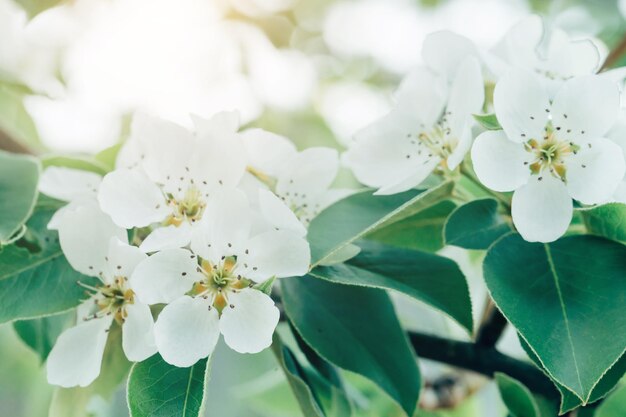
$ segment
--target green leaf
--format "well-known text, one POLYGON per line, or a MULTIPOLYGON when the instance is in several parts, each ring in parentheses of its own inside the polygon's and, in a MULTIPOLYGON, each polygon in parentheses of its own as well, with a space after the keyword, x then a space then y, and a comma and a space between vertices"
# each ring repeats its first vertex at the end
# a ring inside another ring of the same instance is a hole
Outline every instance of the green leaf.
POLYGON ((63 2, 63 0, 16 0, 16 3, 20 5, 28 14, 31 19, 38 14, 48 9, 56 6, 63 2))
POLYGON ((626 304, 626 282, 624 272, 626 268, 626 246, 602 238, 591 236, 571 236, 549 244, 525 242, 517 233, 502 238, 491 247, 484 261, 484 278, 494 300, 498 307, 528 343, 552 378, 569 389, 579 397, 584 404, 590 401, 593 389, 608 369, 615 364, 622 355, 626 346, 626 333, 614 329, 626 328, 626 316, 623 311, 626 304))
POLYGON ((361 253, 345 264, 316 268, 310 272, 311 276, 336 283, 359 286, 396 290, 423 302, 452 317, 471 333, 473 328, 472 310, 467 281, 455 262, 447 258, 433 254, 383 245, 372 242, 360 241, 361 253))
POLYGON ((556 415, 556 411, 553 406, 544 399, 533 395, 527 387, 517 380, 497 371, 495 375, 495 380, 499 390, 501 397, 507 408, 513 417, 552 417, 556 415))
POLYGON ((626 204, 618 203, 610 203, 590 209, 580 210, 587 228, 590 233, 605 237, 617 241, 626 242, 626 204))
POLYGON ((121 327, 114 323, 110 330, 101 367, 101 373, 93 383, 86 387, 62 388, 57 388, 53 395, 48 417, 91 417, 91 415, 87 410, 89 403, 94 396, 98 396, 108 400, 117 390, 128 374, 131 364, 127 359, 122 348, 122 334, 121 327))
POLYGON ((407 218, 375 231, 369 234, 366 238, 395 246, 431 252, 434 252, 444 247, 443 230, 446 220, 452 211, 456 208, 456 204, 449 200, 445 200, 407 218))
POLYGON ((506 233, 511 232, 511 228, 498 212, 498 203, 495 199, 487 198, 472 201, 459 207, 451 213, 445 225, 444 234, 446 244, 453 245, 468 249, 475 249, 482 250, 486 249, 495 241, 506 233))
POLYGON ((35 205, 38 192, 37 189, 40 167, 39 163, 36 159, 29 156, 9 153, 0 151, 0 246, 10 240, 19 231, 30 216, 35 205))
POLYGON ((262 282, 255 285, 255 288, 259 290, 268 295, 271 295, 273 285, 276 279, 276 277, 272 277, 262 282))
POLYGON ((119 152, 123 145, 123 142, 120 142, 101 151, 94 156, 94 160, 98 162, 104 166, 107 170, 109 172, 115 169, 115 163, 119 152))
POLYGON ((65 258, 59 245, 56 231, 48 230, 46 226, 54 210, 42 210, 36 212, 27 223, 29 233, 36 241, 27 244, 34 246, 35 253, 15 244, 4 247, 0 252, 0 323, 21 319, 27 319, 54 314, 65 311, 78 305, 84 297, 84 289, 77 285, 77 280, 91 285, 97 283, 96 278, 88 277, 74 271, 65 258))
POLYGON ((206 359, 201 360, 189 368, 180 368, 166 363, 158 353, 150 358, 133 366, 129 375, 127 396, 131 417, 172 417, 176 416, 195 417, 203 415, 204 401, 204 393, 209 373, 210 362, 206 359))
POLYGON ((13 326, 19 336, 32 350, 38 354, 42 362, 46 359, 61 332, 74 323, 75 314, 73 311, 51 316, 28 320, 14 321, 13 326))
POLYGON ((111 170, 106 164, 90 156, 70 156, 64 155, 48 154, 42 158, 42 164, 44 168, 51 166, 63 167, 93 172, 97 174, 104 175, 111 170))
MULTIPOLYGON (((626 371, 626 355, 623 355, 602 377, 593 389, 588 403, 594 403, 608 394, 621 379, 626 371)), ((582 405, 582 400, 578 397, 569 389, 553 379, 550 379, 561 394, 560 414, 577 408, 582 405)), ((527 342, 519 336, 520 344, 528 355, 530 359, 550 377, 536 355, 529 346, 527 342)))
POLYGON ((311 389, 305 380, 301 367, 288 347, 284 346, 278 335, 275 334, 271 348, 286 376, 293 393, 300 406, 300 408, 304 417, 324 417, 324 414, 316 400, 311 389))
POLYGON ((474 119, 484 128, 487 130, 503 130, 495 114, 491 114, 484 114, 480 115, 476 114, 473 115, 474 119))
POLYGON ((415 356, 400 325, 388 295, 383 291, 378 289, 335 284, 308 276, 281 281, 283 301, 286 314, 304 341, 322 357, 340 367, 362 375, 370 379, 402 406, 408 415, 412 415, 415 410, 421 385, 421 379, 415 356))
POLYGON ((6 132, 9 136, 20 144, 31 150, 43 150, 43 146, 40 141, 36 128, 30 116, 23 105, 23 99, 25 95, 30 94, 30 91, 25 87, 4 82, 0 82, 0 130, 6 132))
POLYGON ((436 187, 426 190, 412 190, 399 194, 384 196, 374 195, 372 191, 361 192, 341 200, 322 211, 311 223, 309 228, 308 237, 311 246, 313 267, 323 263, 327 258, 331 258, 334 254, 361 237, 378 229, 404 219, 438 202, 450 194, 453 186, 452 182, 445 182, 436 187))
POLYGON ((626 386, 622 386, 615 391, 609 396, 606 399, 598 408, 596 412, 595 417, 609 417, 626 416, 626 386))

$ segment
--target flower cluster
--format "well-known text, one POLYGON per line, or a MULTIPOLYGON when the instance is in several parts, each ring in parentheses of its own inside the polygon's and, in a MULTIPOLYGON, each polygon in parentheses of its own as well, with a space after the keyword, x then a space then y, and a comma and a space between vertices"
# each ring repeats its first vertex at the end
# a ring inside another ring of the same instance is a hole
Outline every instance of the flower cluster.
POLYGON ((239 132, 238 113, 224 111, 207 120, 194 117, 195 129, 191 131, 169 122, 140 114, 134 116, 130 137, 118 154, 115 170, 102 177, 94 173, 61 167, 49 167, 42 175, 39 188, 44 194, 69 203, 55 213, 47 227, 58 230, 61 248, 72 267, 86 276, 79 284, 85 288, 88 297, 77 310, 77 325, 62 333, 50 354, 47 364, 48 378, 51 383, 65 387, 89 385, 99 374, 108 331, 115 322, 122 328, 124 353, 130 361, 141 361, 158 352, 170 364, 186 367, 211 354, 221 334, 229 347, 241 353, 255 353, 269 347, 280 313, 269 294, 274 278, 303 276, 309 269, 310 251, 306 236, 308 223, 320 210, 346 193, 331 188, 339 167, 337 151, 315 147, 299 153, 287 138, 258 129, 239 132))
POLYGON ((539 16, 531 16, 513 27, 493 50, 481 51, 468 39, 447 31, 434 33, 425 40, 422 53, 425 64, 408 75, 401 83, 396 94, 396 104, 390 113, 359 132, 345 155, 345 160, 362 183, 378 189, 377 194, 394 194, 417 186, 433 173, 453 177, 457 171, 464 171, 464 158, 471 148, 471 161, 478 180, 495 193, 513 192, 511 207, 513 223, 520 234, 528 241, 551 242, 565 234, 572 220, 574 204, 593 205, 614 200, 624 201, 625 149, 623 136, 624 122, 617 122, 620 111, 620 82, 624 74, 620 69, 597 74, 601 66, 600 52, 591 40, 573 41, 561 30, 546 31, 539 16), (502 128, 480 132, 473 119, 485 111, 493 113, 502 128), (492 97, 483 95, 495 85, 492 97))

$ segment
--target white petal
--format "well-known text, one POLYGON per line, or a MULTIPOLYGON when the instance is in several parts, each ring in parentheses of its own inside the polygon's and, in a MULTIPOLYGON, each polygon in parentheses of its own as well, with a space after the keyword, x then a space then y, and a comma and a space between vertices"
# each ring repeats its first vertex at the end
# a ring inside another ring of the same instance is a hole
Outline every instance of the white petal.
POLYGON ((524 142, 532 138, 539 138, 543 137, 545 127, 548 120, 550 105, 548 95, 543 85, 536 76, 526 71, 514 69, 505 74, 496 85, 494 93, 494 104, 496 115, 501 125, 511 140, 519 142, 524 142))
POLYGON ((238 189, 224 188, 213 194, 209 201, 203 218, 197 229, 204 229, 205 241, 194 239, 191 246, 193 251, 202 255, 208 248, 209 258, 214 261, 218 260, 223 256, 229 256, 239 253, 250 232, 251 224, 251 209, 248 201, 244 193, 238 189))
POLYGON ((239 129, 241 116, 238 111, 225 111, 214 114, 211 118, 207 119, 194 115, 190 115, 194 124, 196 135, 200 137, 213 137, 235 133, 239 129))
POLYGON ((131 288, 135 291, 138 301, 147 304, 168 303, 176 299, 192 289, 193 283, 204 278, 198 271, 197 257, 187 250, 183 249, 169 249, 157 253, 149 257, 138 265, 130 278, 131 288))
POLYGON ((95 206, 79 206, 75 210, 67 211, 59 221, 58 228, 60 245, 67 260, 74 269, 86 275, 97 276, 108 271, 105 259, 108 253, 111 238, 115 237, 123 242, 127 242, 127 234, 125 230, 115 225, 109 217, 95 206))
POLYGON ((104 351, 108 335, 107 331, 111 324, 112 316, 89 320, 67 330, 60 335, 47 360, 47 377, 50 384, 66 387, 80 386, 85 387, 92 383, 99 375, 104 351))
POLYGON ((154 323, 150 309, 146 304, 138 303, 126 305, 126 310, 128 314, 122 326, 123 336, 122 344, 125 355, 131 361, 138 362, 143 361, 157 352, 154 335, 154 323))
POLYGON ((591 39, 586 39, 571 41, 567 33, 555 27, 551 34, 545 61, 542 66, 552 73, 565 78, 590 74, 595 73, 599 65, 600 59, 600 54, 598 49, 591 39))
POLYGON ((73 211, 80 207, 89 206, 99 210, 99 206, 97 200, 95 196, 90 196, 82 197, 74 199, 64 206, 58 209, 53 215, 48 223, 47 228, 51 230, 58 230, 61 220, 64 216, 69 214, 73 211))
POLYGON ((296 216, 275 194, 268 190, 260 189, 259 192, 259 206, 264 218, 276 229, 289 231, 299 236, 305 236, 307 232, 306 229, 296 216))
POLYGON ((284 196, 288 195, 291 199, 296 201, 301 200, 305 203, 311 198, 315 198, 327 190, 335 179, 339 168, 339 158, 336 150, 330 148, 320 147, 311 147, 299 153, 290 160, 286 162, 286 167, 278 179, 276 186, 276 191, 278 195, 284 196))
POLYGON ((188 222, 184 222, 177 226, 173 225, 158 228, 152 231, 140 245, 140 249, 144 252, 149 253, 168 249, 181 248, 186 246, 190 243, 192 234, 192 227, 188 222))
POLYGON ((541 17, 537 15, 531 15, 516 23, 506 34, 503 41, 503 46, 505 57, 512 65, 527 69, 536 68, 540 60, 537 53, 537 49, 544 35, 544 26, 541 17))
POLYGON ((377 195, 390 195, 406 191, 415 187, 424 181, 437 166, 441 162, 441 158, 437 156, 433 156, 428 159, 423 161, 421 160, 416 166, 413 173, 400 181, 383 186, 374 193, 377 195))
POLYGON ((563 138, 567 140, 581 141, 603 136, 616 122, 620 109, 620 101, 618 84, 607 78, 589 75, 575 78, 565 82, 555 97, 552 108, 553 125, 560 131, 563 138))
POLYGON ((587 144, 583 144, 580 151, 567 162, 567 188, 572 197, 584 204, 594 204, 601 203, 609 199, 622 181, 626 172, 626 168, 622 149, 616 144, 607 139, 601 138, 589 141, 590 149, 587 144))
MULTIPOLYGON (((394 110, 402 114, 410 120, 416 119, 426 127, 429 128, 438 120, 444 108, 447 97, 447 90, 445 78, 433 73, 431 70, 421 67, 414 70, 404 78, 395 94, 397 104, 394 110)), ((414 131, 420 128, 420 125, 414 126, 414 131)))
POLYGON ((352 170, 359 182, 369 186, 378 188, 396 184, 420 171, 427 155, 425 150, 418 156, 416 144, 411 143, 416 138, 408 136, 421 132, 420 122, 415 119, 412 122, 396 111, 392 111, 391 113, 358 132, 352 145, 344 155, 346 163, 352 170))
POLYGON ((480 65, 477 59, 473 57, 469 57, 465 61, 461 62, 450 90, 450 95, 446 109, 448 114, 445 116, 453 135, 460 135, 469 122, 472 118, 472 114, 480 113, 484 102, 484 85, 480 65))
POLYGON ((108 273, 105 271, 105 275, 112 281, 113 276, 117 276, 129 278, 138 264, 148 257, 139 248, 127 244, 115 237, 110 239, 107 259, 108 273))
POLYGON ((188 296, 183 296, 169 304, 162 310, 154 326, 156 344, 159 352, 166 362, 179 367, 188 367, 194 364, 199 360, 208 356, 212 353, 219 338, 219 324, 218 313, 215 308, 210 308, 210 301, 202 298, 192 298, 188 296))
POLYGON ((461 129, 459 135, 457 144, 447 159, 447 166, 449 170, 454 170, 462 163, 464 159, 466 154, 470 151, 472 144, 473 139, 471 127, 473 123, 470 116, 467 118, 465 126, 461 129))
POLYGON ((471 152, 474 171, 481 182, 492 190, 500 192, 512 191, 527 183, 530 173, 528 164, 532 159, 532 155, 525 150, 523 144, 510 141, 503 131, 487 131, 478 136, 474 142, 471 152))
POLYGON ((258 281, 262 281, 273 276, 279 277, 300 276, 305 274, 308 270, 310 262, 310 250, 308 242, 303 238, 287 231, 271 231, 254 236, 245 245, 245 250, 241 252, 237 260, 237 272, 248 278, 258 281))
POLYGON ((62 167, 51 166, 45 169, 41 175, 38 186, 40 192, 54 198, 64 201, 70 201, 80 197, 91 196, 95 197, 102 178, 101 176, 92 172, 62 167))
POLYGON ((258 353, 271 345, 273 333, 278 323, 280 314, 272 299, 267 295, 260 291, 252 289, 245 289, 235 293, 229 293, 228 298, 229 305, 224 308, 219 324, 220 330, 227 345, 239 353, 258 353))
POLYGON ((282 136, 260 129, 257 128, 253 129, 249 129, 241 133, 241 136, 248 155, 249 165, 263 174, 274 177, 278 176, 281 171, 284 167, 284 163, 296 155, 297 151, 293 143, 288 139, 282 136))
POLYGON ((422 57, 428 66, 439 73, 444 74, 448 80, 452 80, 459 69, 462 62, 469 57, 479 55, 473 42, 467 38, 447 30, 442 30, 427 35, 423 42, 422 51, 422 57))
POLYGON ((245 149, 239 135, 234 133, 217 136, 213 136, 197 141, 194 148, 189 165, 190 174, 193 179, 195 184, 206 192, 210 192, 214 187, 223 186, 233 187, 238 185, 246 170, 247 161, 245 149))
POLYGON ((548 174, 541 176, 542 180, 538 180, 538 176, 532 176, 528 183, 515 191, 512 201, 512 216, 515 227, 526 241, 552 242, 562 236, 566 231, 571 221, 573 212, 573 205, 565 184, 548 174))
POLYGON ((114 222, 124 228, 143 227, 163 220, 169 212, 164 196, 159 187, 155 184, 140 170, 119 169, 107 174, 103 179, 98 195, 98 199, 103 211, 110 215, 114 222))
POLYGON ((145 156, 145 150, 142 143, 138 140, 133 138, 129 138, 120 149, 117 155, 115 165, 116 169, 124 168, 129 169, 141 167, 142 161, 145 156))

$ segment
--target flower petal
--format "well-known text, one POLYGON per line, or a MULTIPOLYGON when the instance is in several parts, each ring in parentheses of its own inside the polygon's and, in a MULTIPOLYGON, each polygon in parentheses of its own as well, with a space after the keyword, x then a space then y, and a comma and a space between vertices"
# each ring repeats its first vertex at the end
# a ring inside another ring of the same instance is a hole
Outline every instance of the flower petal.
POLYGON ((623 179, 626 172, 626 168, 622 149, 616 144, 607 139, 599 138, 582 145, 580 151, 567 162, 567 189, 572 197, 584 204, 595 204, 604 202, 611 197, 623 179))
POLYGON ((237 186, 246 171, 247 160, 245 149, 240 137, 237 133, 226 133, 218 136, 212 136, 200 139, 195 144, 194 151, 188 166, 195 185, 199 187, 203 192, 209 193, 216 187, 223 186, 232 187, 237 186))
POLYGON ((106 258, 111 238, 115 237, 123 242, 127 242, 127 234, 125 230, 115 225, 110 218, 95 205, 88 206, 80 206, 73 210, 68 210, 58 222, 59 241, 64 254, 70 264, 75 270, 90 276, 98 276, 107 272, 106 258))
POLYGON ((239 129, 241 117, 239 111, 222 111, 207 119, 195 115, 191 115, 191 118, 194 124, 196 135, 201 138, 208 137, 213 137, 235 133, 239 129))
POLYGON ((450 90, 450 95, 446 109, 447 113, 445 117, 453 135, 458 136, 462 134, 465 128, 472 119, 472 114, 480 113, 484 102, 484 85, 480 65, 477 59, 473 57, 469 57, 461 62, 450 90))
POLYGON ((270 223, 272 227, 278 230, 284 230, 289 231, 299 236, 305 236, 307 231, 303 224, 298 219, 294 213, 272 192, 264 189, 259 189, 259 206, 262 214, 266 221, 270 223))
POLYGON ((66 387, 80 386, 85 387, 92 383, 100 373, 102 359, 108 335, 107 331, 112 322, 112 317, 106 316, 99 319, 93 319, 79 324, 63 332, 58 338, 47 359, 47 377, 50 384, 66 387))
POLYGON ((547 92, 538 78, 533 73, 517 69, 512 69, 504 75, 496 85, 494 93, 494 106, 497 118, 510 140, 524 142, 532 138, 543 138, 544 129, 548 121, 550 102, 547 92))
POLYGON ((414 171, 407 177, 395 183, 392 183, 384 186, 375 192, 375 195, 390 195, 406 191, 415 187, 422 183, 437 166, 441 162, 441 158, 435 155, 434 155, 424 160, 420 160, 420 163, 416 164, 414 171))
POLYGON ((563 138, 567 140, 578 141, 588 140, 603 136, 614 124, 618 117, 620 109, 619 85, 608 78, 590 75, 574 78, 564 83, 555 96, 552 108, 553 125, 558 129, 563 138))
POLYGON ((462 62, 469 57, 478 55, 476 47, 470 39, 455 33, 448 30, 441 30, 427 35, 423 42, 422 51, 422 56, 426 64, 431 68, 437 72, 445 75, 448 80, 452 80, 457 73, 462 62))
POLYGON ((62 167, 51 166, 45 169, 42 174, 39 183, 39 191, 51 197, 64 201, 68 201, 87 196, 91 196, 95 197, 102 178, 101 176, 92 172, 62 167))
POLYGON ((110 239, 107 260, 108 271, 104 274, 112 281, 114 276, 117 276, 129 278, 138 264, 148 257, 139 248, 127 244, 115 237, 110 239))
POLYGON ((197 271, 198 265, 196 256, 186 249, 171 249, 158 252, 140 263, 135 269, 130 278, 131 288, 135 291, 138 301, 147 304, 168 303, 178 298, 190 290, 194 283, 202 279, 202 274, 197 271))
POLYGON ((512 191, 527 183, 531 173, 528 164, 533 156, 524 149, 523 144, 510 141, 503 131, 488 131, 479 135, 474 142, 471 152, 471 156, 475 173, 482 183, 494 191, 503 192, 512 191))
POLYGON ((165 361, 175 366, 182 367, 188 367, 194 364, 199 360, 208 356, 212 353, 219 338, 219 321, 217 309, 210 307, 210 301, 201 297, 195 298, 183 296, 169 304, 162 310, 154 326, 156 344, 159 352, 165 361))
POLYGON ((224 308, 219 324, 220 330, 227 345, 239 353, 258 353, 271 345, 273 333, 279 321, 280 314, 272 299, 263 292, 253 289, 244 289, 240 291, 229 293, 228 298, 229 305, 224 308))
POLYGON ((410 120, 419 120, 419 124, 413 127, 413 133, 421 128, 430 128, 439 118, 443 111, 447 97, 447 90, 445 78, 424 67, 419 67, 411 72, 404 78, 395 94, 396 100, 396 105, 394 110, 410 120))
POLYGON ((140 170, 119 169, 111 172, 104 177, 98 195, 98 200, 103 211, 111 216, 114 222, 123 228, 144 227, 163 220, 169 212, 164 196, 159 187, 155 184, 140 170))
POLYGON ((308 242, 303 238, 286 231, 271 231, 259 234, 250 239, 245 245, 245 250, 240 253, 237 260, 237 272, 246 277, 258 281, 262 281, 274 276, 279 278, 304 275, 308 270, 310 262, 310 250, 308 242))
POLYGON ((192 226, 187 222, 183 222, 179 226, 173 225, 158 228, 152 231, 143 241, 140 246, 140 249, 144 252, 149 253, 169 249, 181 248, 186 246, 190 243, 192 234, 192 226))
POLYGON ((128 314, 122 326, 123 336, 122 344, 125 355, 130 361, 139 362, 144 360, 156 353, 157 351, 154 335, 154 322, 148 305, 140 303, 136 303, 125 306, 128 314))
POLYGON ((543 67, 552 74, 556 74, 564 78, 586 75, 595 73, 598 68, 600 61, 600 53, 596 45, 590 39, 586 39, 571 41, 568 34, 562 30, 555 28, 551 31, 549 43, 547 47, 546 59, 543 63, 543 67))
POLYGON ((246 149, 250 166, 261 173, 276 178, 284 167, 284 162, 295 156, 297 152, 295 145, 288 139, 282 136, 260 129, 256 128, 254 129, 249 129, 241 133, 242 140, 246 149))
POLYGON ((551 242, 556 240, 565 233, 571 221, 573 212, 573 204, 566 187, 561 181, 550 175, 544 175, 540 181, 538 176, 533 176, 528 183, 515 191, 512 201, 512 216, 515 227, 525 240, 532 242, 551 242))
POLYGON ((339 167, 339 158, 336 150, 330 148, 320 147, 313 147, 300 152, 291 159, 285 162, 285 167, 276 184, 276 194, 283 196, 288 196, 290 199, 298 204, 304 204, 311 203, 329 188, 337 175, 339 167))
POLYGON ((527 69, 536 68, 539 57, 536 50, 544 36, 544 25, 540 16, 536 15, 530 15, 515 24, 506 34, 503 41, 503 46, 506 59, 514 66, 527 69))

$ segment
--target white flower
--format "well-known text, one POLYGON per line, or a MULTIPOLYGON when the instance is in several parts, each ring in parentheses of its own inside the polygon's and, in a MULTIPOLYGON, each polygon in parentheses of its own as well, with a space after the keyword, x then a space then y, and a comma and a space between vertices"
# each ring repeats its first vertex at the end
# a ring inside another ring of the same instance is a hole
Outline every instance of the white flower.
POLYGON ((503 75, 511 68, 523 69, 534 72, 544 84, 551 98, 565 81, 576 76, 593 74, 599 69, 601 57, 598 48, 591 39, 571 40, 565 31, 555 27, 547 31, 541 19, 538 15, 531 15, 512 27, 494 50, 492 56, 486 56, 486 62, 492 71, 498 75, 503 75))
POLYGON ((292 142, 285 138, 259 129, 250 129, 242 134, 249 157, 249 171, 262 183, 271 184, 272 193, 261 186, 259 194, 259 207, 266 219, 277 229, 290 230, 301 235, 305 235, 308 224, 322 209, 353 192, 346 189, 332 189, 331 186, 337 176, 339 168, 339 158, 336 149, 324 147, 314 147, 298 152, 292 142), (290 209, 296 218, 289 213, 290 209))
POLYGON ((603 137, 615 122, 619 109, 619 93, 617 84, 606 78, 592 75, 577 77, 565 82, 551 102, 546 87, 534 74, 514 69, 495 86, 494 101, 496 114, 504 130, 485 132, 477 138, 472 149, 472 158, 477 176, 487 187, 500 192, 513 191, 512 208, 513 221, 518 231, 527 241, 552 242, 564 234, 570 223, 573 211, 572 198, 584 204, 600 203, 611 197, 625 173, 625 164, 620 147, 603 137))
POLYGON ((268 295, 252 287, 254 282, 261 282, 274 277, 301 276, 308 270, 310 259, 309 246, 305 239, 287 231, 274 231, 255 233, 253 229, 253 214, 245 194, 241 190, 225 188, 211 197, 200 225, 203 232, 200 238, 191 242, 192 252, 186 249, 169 249, 154 254, 138 266, 132 279, 138 300, 148 304, 169 303, 161 312, 155 325, 156 344, 160 353, 167 362, 180 367, 187 367, 211 353, 221 333, 231 348, 242 353, 259 352, 270 345, 273 332, 279 320, 279 312, 268 295))
POLYGON ((210 193, 222 186, 237 186, 245 172, 246 162, 245 150, 237 133, 238 117, 236 113, 220 113, 209 120, 195 118, 196 130, 195 134, 175 124, 141 115, 134 117, 132 137, 118 160, 119 165, 132 168, 120 168, 106 175, 103 180, 98 195, 98 199, 103 210, 110 215, 115 223, 125 228, 143 227, 158 223, 165 227, 156 228, 144 241, 140 247, 144 252, 187 246, 191 240, 194 225, 202 218, 210 193))
MULTIPOLYGON (((622 150, 625 160, 626 158, 626 108, 622 107, 617 123, 613 127, 607 134, 607 137, 615 142, 622 150)), ((626 204, 626 176, 618 186, 611 200, 614 201, 626 204)))
POLYGON ((484 90, 480 66, 475 57, 469 56, 458 67, 450 86, 446 78, 433 72, 427 68, 418 68, 404 79, 396 94, 396 105, 389 114, 358 133, 354 142, 345 155, 345 160, 359 181, 369 186, 378 188, 377 194, 393 194, 408 190, 418 185, 438 167, 454 170, 460 164, 471 145, 472 114, 480 112, 484 98, 484 90))
POLYGON ((55 212, 48 225, 49 229, 57 229, 61 218, 70 210, 79 206, 88 204, 97 205, 96 197, 102 177, 95 173, 87 171, 62 167, 52 166, 45 169, 40 178, 38 186, 40 192, 56 199, 70 203, 55 212))
POLYGON ((141 361, 156 353, 153 328, 153 321, 149 306, 136 300, 133 288, 131 276, 137 264, 146 258, 145 254, 136 247, 130 246, 126 243, 126 232, 112 225, 108 216, 92 206, 77 207, 70 216, 64 216, 59 225, 59 238, 63 251, 71 265, 81 273, 101 279, 101 283, 95 286, 81 283, 91 295, 78 309, 78 324, 62 333, 59 337, 47 360, 47 373, 49 383, 65 387, 86 386, 95 380, 99 374, 109 329, 115 320, 122 328, 123 339, 122 345, 127 358, 132 361, 141 361), (108 237, 107 248, 103 250, 104 242, 108 237))

